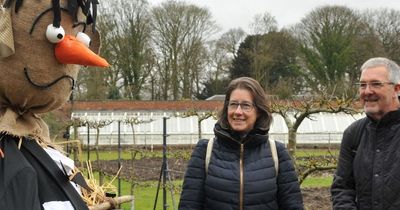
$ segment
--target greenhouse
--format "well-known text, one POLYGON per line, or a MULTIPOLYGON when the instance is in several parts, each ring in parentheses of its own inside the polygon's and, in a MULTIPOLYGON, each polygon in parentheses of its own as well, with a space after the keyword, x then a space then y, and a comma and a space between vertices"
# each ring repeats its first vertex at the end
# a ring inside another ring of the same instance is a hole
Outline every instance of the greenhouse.
MULTIPOLYGON (((201 135, 199 135, 198 116, 180 117, 181 113, 173 111, 168 112, 158 111, 134 112, 136 111, 116 111, 103 110, 99 111, 73 111, 72 118, 79 119, 90 123, 103 122, 103 126, 99 128, 99 145, 117 145, 120 138, 120 144, 157 145, 161 145, 163 138, 164 120, 168 144, 195 144, 199 138, 211 138, 213 135, 213 128, 216 120, 211 117, 201 121, 201 135), (137 121, 132 123, 130 119, 134 119, 137 121)), ((335 144, 340 143, 343 131, 353 122, 358 119, 362 118, 364 114, 349 115, 342 113, 319 113, 313 115, 302 122, 298 130, 297 141, 300 144, 335 144)), ((287 137, 288 129, 282 117, 277 114, 273 114, 273 121, 270 132, 271 138, 286 143, 287 137)), ((87 144, 89 135, 89 145, 95 144, 97 129, 90 126, 82 126, 77 129, 78 138, 82 140, 83 144, 87 144)))

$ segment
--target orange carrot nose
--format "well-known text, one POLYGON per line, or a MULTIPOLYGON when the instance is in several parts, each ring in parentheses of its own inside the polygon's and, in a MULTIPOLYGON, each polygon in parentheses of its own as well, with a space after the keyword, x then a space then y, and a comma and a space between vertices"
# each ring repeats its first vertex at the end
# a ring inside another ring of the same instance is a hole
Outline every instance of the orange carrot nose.
POLYGON ((62 41, 55 46, 55 56, 58 62, 65 64, 77 64, 87 66, 109 67, 109 65, 107 61, 93 52, 82 43, 72 36, 66 35, 62 41))

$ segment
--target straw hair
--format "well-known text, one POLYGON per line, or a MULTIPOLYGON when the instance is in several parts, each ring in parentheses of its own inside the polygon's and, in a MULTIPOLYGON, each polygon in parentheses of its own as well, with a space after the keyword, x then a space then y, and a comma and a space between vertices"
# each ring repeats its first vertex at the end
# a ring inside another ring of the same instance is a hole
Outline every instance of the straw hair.
POLYGON ((10 9, 7 9, 0 5, 0 58, 4 58, 9 56, 15 53, 14 42, 12 29, 11 20, 11 16, 10 9))

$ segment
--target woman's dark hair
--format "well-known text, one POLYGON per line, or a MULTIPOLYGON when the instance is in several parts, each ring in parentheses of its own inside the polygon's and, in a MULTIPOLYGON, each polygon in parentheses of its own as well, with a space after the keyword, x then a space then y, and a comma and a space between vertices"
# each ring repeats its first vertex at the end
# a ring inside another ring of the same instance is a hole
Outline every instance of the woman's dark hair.
POLYGON ((264 90, 259 83, 255 79, 248 77, 241 77, 231 81, 228 86, 225 94, 225 98, 224 105, 222 109, 219 114, 219 118, 218 123, 222 128, 227 129, 231 129, 228 120, 228 105, 230 98, 231 94, 234 90, 239 89, 248 90, 252 96, 254 101, 253 102, 258 114, 257 119, 254 127, 263 130, 269 130, 270 126, 272 122, 272 116, 269 108, 267 104, 267 99, 266 94, 264 90))

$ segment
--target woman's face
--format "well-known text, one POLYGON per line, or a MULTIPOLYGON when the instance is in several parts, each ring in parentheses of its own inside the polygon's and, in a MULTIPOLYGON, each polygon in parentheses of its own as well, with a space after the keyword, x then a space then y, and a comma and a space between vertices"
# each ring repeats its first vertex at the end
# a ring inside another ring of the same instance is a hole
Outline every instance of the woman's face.
POLYGON ((253 102, 253 98, 251 94, 248 90, 244 89, 236 89, 230 94, 230 99, 228 103, 228 121, 231 128, 235 131, 241 133, 247 133, 251 131, 254 127, 255 123, 257 119, 257 109, 253 102))

